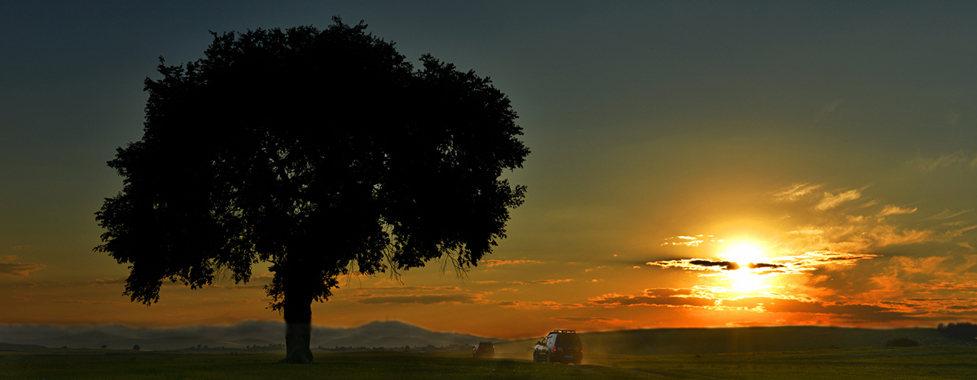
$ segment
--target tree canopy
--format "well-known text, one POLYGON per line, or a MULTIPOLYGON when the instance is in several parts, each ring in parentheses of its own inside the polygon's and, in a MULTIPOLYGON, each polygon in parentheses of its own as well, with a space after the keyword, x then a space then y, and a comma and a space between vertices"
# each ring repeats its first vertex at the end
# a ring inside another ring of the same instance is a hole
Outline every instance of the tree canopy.
POLYGON ((526 189, 503 179, 504 171, 521 167, 530 150, 518 139, 522 132, 508 98, 485 78, 424 54, 417 70, 389 42, 365 32, 365 23, 349 26, 338 19, 322 31, 312 26, 216 34, 203 59, 170 67, 160 57, 160 79, 146 79, 147 100, 143 139, 118 149, 116 158, 107 163, 123 177, 123 191, 105 201, 95 220, 106 230, 97 249, 131 268, 124 294, 147 305, 158 301, 162 280, 179 281, 193 288, 212 284, 218 273, 228 272, 235 282, 249 282, 254 264, 266 261, 275 278, 265 287, 275 309, 284 311, 287 324, 310 322, 310 302, 327 300, 341 275, 355 272, 369 274, 419 267, 433 259, 451 260, 459 269, 474 266, 504 237, 510 209, 522 204, 526 189))

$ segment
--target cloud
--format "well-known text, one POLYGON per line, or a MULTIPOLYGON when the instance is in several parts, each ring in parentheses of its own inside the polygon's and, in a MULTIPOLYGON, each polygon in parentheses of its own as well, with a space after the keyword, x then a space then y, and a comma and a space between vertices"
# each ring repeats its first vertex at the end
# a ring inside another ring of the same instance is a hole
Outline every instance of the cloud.
POLYGON ((923 230, 919 231, 915 230, 899 230, 893 226, 878 226, 870 232, 873 236, 878 246, 881 247, 892 245, 900 245, 924 243, 932 240, 931 237, 934 231, 923 230))
POLYGON ((861 254, 827 251, 812 251, 801 254, 785 256, 770 259, 769 262, 747 263, 739 263, 728 261, 716 261, 701 259, 687 259, 647 262, 646 265, 664 268, 676 268, 693 271, 732 271, 748 269, 757 274, 773 274, 778 273, 783 274, 792 273, 797 274, 810 271, 829 265, 852 265, 859 260, 870 259, 879 256, 872 254, 861 254))
POLYGON ((789 215, 769 222, 771 229, 751 242, 763 248, 748 263, 726 253, 727 243, 721 237, 689 234, 667 239, 663 245, 685 245, 694 253, 682 258, 647 262, 645 266, 682 270, 699 279, 689 279, 697 284, 690 293, 672 294, 673 290, 661 290, 637 294, 607 294, 589 299, 589 305, 597 307, 619 307, 628 306, 701 308, 715 310, 733 309, 759 312, 798 313, 782 317, 788 322, 846 323, 876 325, 888 322, 904 324, 911 320, 977 318, 977 304, 969 294, 977 292, 977 258, 971 237, 977 229, 977 223, 964 219, 972 210, 955 209, 937 210, 885 203, 869 196, 868 187, 825 191, 824 186, 801 182, 767 193, 771 206, 779 209, 774 215, 789 215))
POLYGON ((785 257, 786 261, 785 266, 791 270, 797 272, 812 271, 819 268, 830 265, 839 266, 851 266, 862 260, 871 259, 881 256, 874 254, 837 252, 822 250, 824 251, 817 251, 807 252, 800 255, 785 257))
POLYGON ((853 322, 886 321, 904 319, 908 317, 900 313, 894 312, 889 308, 876 305, 862 304, 841 304, 814 302, 806 302, 793 299, 783 299, 764 297, 749 297, 730 300, 722 300, 719 306, 743 309, 753 309, 762 308, 763 311, 775 313, 789 313, 822 314, 834 315, 853 322))
POLYGON ((941 220, 950 219, 969 212, 974 210, 963 210, 958 212, 952 213, 947 209, 937 214, 923 219, 924 220, 941 220))
POLYGON ((747 268, 754 269, 777 269, 786 268, 786 265, 779 264, 761 263, 749 263, 747 268))
POLYGON ((857 199, 861 197, 861 191, 854 189, 836 194, 825 192, 822 200, 814 207, 818 210, 827 210, 836 207, 842 203, 857 199))
POLYGON ((545 280, 537 280, 525 282, 523 281, 516 281, 510 282, 510 284, 523 285, 536 284, 540 284, 549 285, 554 284, 575 281, 572 279, 549 279, 545 280))
POLYGON ((533 260, 497 260, 491 259, 493 260, 483 260, 481 263, 487 268, 504 265, 522 264, 531 263, 542 263, 541 261, 533 260))
POLYGON ((613 293, 587 299, 591 305, 608 308, 644 306, 659 307, 680 307, 719 310, 742 310, 758 312, 829 315, 840 321, 855 322, 888 321, 906 319, 906 315, 891 308, 876 304, 854 303, 827 303, 812 299, 805 300, 783 296, 766 295, 760 296, 729 298, 719 297, 706 291, 689 289, 681 294, 696 294, 695 296, 677 295, 660 295, 646 289, 645 295, 624 295, 613 293))
POLYGON ((808 183, 795 183, 780 189, 773 193, 774 200, 780 202, 786 202, 795 201, 813 194, 813 191, 823 186, 822 184, 813 185, 808 183))
MULTIPOLYGON (((693 236, 677 236, 668 238, 660 245, 665 246, 678 246, 697 247, 706 242, 713 243, 711 242, 716 242, 713 235, 697 235, 693 236)), ((717 240, 720 242, 723 240, 717 240)))
POLYGON ((653 288, 649 289, 645 289, 644 294, 648 296, 657 297, 684 296, 692 295, 692 290, 684 288, 653 288))
POLYGON ((815 122, 818 122, 834 113, 841 104, 842 102, 841 100, 837 100, 823 106, 815 115, 815 122))
POLYGON ((565 316, 561 317, 552 317, 551 319, 562 321, 575 323, 608 324, 617 324, 630 323, 634 321, 630 320, 623 320, 615 318, 600 317, 584 316, 565 316))
POLYGON ((125 278, 116 278, 114 279, 98 279, 88 282, 88 285, 119 285, 127 283, 125 278))
POLYGON ((79 304, 91 304, 114 305, 123 305, 128 303, 119 302, 113 301, 108 301, 86 300, 64 299, 52 299, 48 302, 58 303, 79 304))
POLYGON ((935 170, 942 167, 957 166, 962 166, 977 167, 977 156, 972 157, 963 151, 956 152, 942 155, 936 158, 931 158, 918 156, 917 158, 907 163, 908 166, 916 168, 921 171, 927 172, 935 170))
POLYGON ((0 257, 0 276, 13 277, 28 277, 30 273, 44 268, 46 266, 42 264, 16 262, 17 256, 10 255, 5 257, 0 257))
POLYGON ((949 238, 957 237, 961 236, 966 232, 975 229, 977 229, 977 225, 973 225, 969 226, 966 226, 958 228, 945 232, 945 236, 949 238))
POLYGON ((352 296, 362 299, 367 298, 375 298, 379 299, 385 297, 393 297, 391 300, 398 297, 404 297, 405 292, 409 297, 426 296, 432 295, 439 296, 460 292, 461 288, 453 286, 439 286, 435 287, 421 286, 377 286, 375 287, 359 288, 352 290, 352 296))
POLYGON ((706 267, 718 267, 724 270, 735 270, 739 269, 739 265, 735 262, 727 261, 716 261, 697 259, 699 260, 692 260, 688 261, 688 265, 692 265, 706 267))
POLYGON ((437 295, 410 295, 388 296, 376 296, 360 298, 356 301, 362 304, 423 304, 427 305, 432 304, 444 304, 448 303, 455 304, 466 304, 475 303, 476 299, 475 295, 469 294, 462 294, 446 295, 441 294, 437 295))
POLYGON ((564 304, 551 301, 529 301, 507 300, 505 301, 498 301, 490 302, 498 306, 522 310, 534 310, 547 309, 551 310, 570 309, 576 309, 586 307, 581 304, 564 304))
POLYGON ((886 205, 883 209, 877 216, 899 215, 906 214, 910 214, 916 212, 918 208, 911 208, 913 209, 899 207, 894 205, 886 205))
POLYGON ((593 305, 607 307, 632 306, 657 306, 680 307, 698 307, 713 306, 716 304, 716 300, 698 297, 675 297, 673 296, 665 297, 642 295, 624 295, 613 293, 587 299, 593 305))

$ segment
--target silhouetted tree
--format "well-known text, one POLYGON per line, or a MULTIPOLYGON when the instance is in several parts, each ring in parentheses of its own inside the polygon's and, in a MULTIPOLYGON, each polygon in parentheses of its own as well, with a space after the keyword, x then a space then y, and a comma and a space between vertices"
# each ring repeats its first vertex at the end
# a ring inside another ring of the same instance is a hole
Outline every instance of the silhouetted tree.
POLYGON ((134 345, 133 348, 133 350, 138 351, 140 350, 140 346, 138 345, 134 345))
POLYGON ((271 308, 284 312, 288 362, 311 362, 310 337, 311 301, 325 301, 338 284, 337 276, 358 272, 370 275, 390 270, 396 273, 439 258, 461 272, 476 264, 504 236, 510 210, 523 202, 525 189, 500 178, 506 169, 520 168, 529 151, 517 137, 522 134, 506 96, 485 79, 424 54, 418 71, 390 43, 365 32, 366 24, 349 26, 336 17, 329 28, 302 27, 216 34, 203 59, 177 66, 158 65, 161 80, 146 79, 145 88, 149 93, 143 139, 118 150, 116 158, 108 163, 123 177, 124 188, 117 196, 107 199, 95 218, 106 231, 96 251, 105 252, 131 268, 124 294, 147 305, 158 301, 162 280, 179 281, 194 289, 212 283, 217 273, 227 272, 235 282, 249 282, 253 264, 266 261, 275 278, 265 287, 272 300, 271 308))
POLYGON ((960 322, 956 323, 950 323, 946 325, 942 323, 938 324, 937 331, 949 337, 965 341, 972 342, 977 338, 977 326, 969 322, 960 322))

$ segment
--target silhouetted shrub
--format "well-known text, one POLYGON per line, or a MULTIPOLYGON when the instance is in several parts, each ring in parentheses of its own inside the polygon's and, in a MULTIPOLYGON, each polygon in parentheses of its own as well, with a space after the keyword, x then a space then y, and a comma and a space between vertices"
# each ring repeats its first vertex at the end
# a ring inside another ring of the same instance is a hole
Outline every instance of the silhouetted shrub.
POLYGON ((134 345, 133 348, 133 350, 138 351, 140 350, 140 346, 138 345, 134 345))
POLYGON ((901 337, 890 340, 886 342, 885 346, 890 347, 913 347, 921 345, 916 341, 905 337, 901 337))

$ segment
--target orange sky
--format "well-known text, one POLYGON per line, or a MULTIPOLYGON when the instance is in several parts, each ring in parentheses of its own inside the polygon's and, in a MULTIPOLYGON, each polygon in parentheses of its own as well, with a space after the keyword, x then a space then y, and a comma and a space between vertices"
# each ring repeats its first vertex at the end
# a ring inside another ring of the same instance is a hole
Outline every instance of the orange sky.
POLYGON ((736 5, 717 3, 620 4, 604 6, 497 3, 493 5, 419 6, 338 4, 243 8, 228 14, 209 8, 82 7, 90 18, 77 18, 79 12, 30 6, 0 13, 0 23, 28 32, 3 34, 4 50, 24 59, 1 63, 0 142, 0 324, 116 324, 154 326, 233 323, 244 320, 281 320, 260 288, 271 279, 261 264, 249 285, 225 282, 195 292, 177 284, 163 287, 160 303, 146 308, 122 295, 127 268, 92 250, 100 241, 93 213, 121 188, 121 180, 105 164, 117 147, 140 138, 143 106, 142 78, 152 75, 159 54, 173 64, 200 57, 214 31, 313 24, 324 27, 335 13, 351 21, 365 19, 375 35, 391 40, 412 61, 425 52, 492 79, 510 97, 532 152, 522 170, 507 174, 514 183, 529 185, 526 203, 512 213, 507 235, 492 255, 461 278, 435 261, 396 280, 387 275, 347 278, 328 302, 313 306, 313 321, 322 326, 355 326, 374 320, 395 319, 431 329, 505 338, 536 336, 554 327, 586 331, 631 328, 819 324, 880 327, 923 326, 974 319, 977 308, 977 212, 977 74, 974 5, 891 2, 850 4, 736 5), (73 28, 65 39, 39 31, 57 27, 73 28), (70 65, 54 58, 57 51, 77 58, 70 65))

